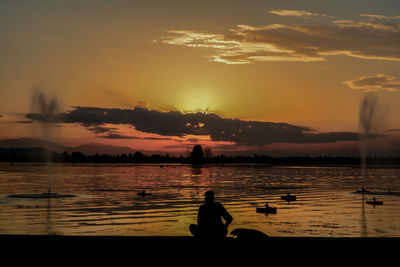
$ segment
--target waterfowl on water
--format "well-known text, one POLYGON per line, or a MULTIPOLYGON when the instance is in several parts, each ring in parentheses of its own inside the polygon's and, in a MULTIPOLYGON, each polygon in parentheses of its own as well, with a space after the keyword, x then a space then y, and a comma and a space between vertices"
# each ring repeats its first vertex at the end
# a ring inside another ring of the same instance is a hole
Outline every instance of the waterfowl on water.
POLYGON ((291 201, 296 201, 296 196, 294 195, 290 195, 290 193, 286 194, 288 195, 282 196, 281 197, 282 200, 291 201))
POLYGON ((376 200, 375 196, 372 201, 366 201, 367 204, 370 204, 375 206, 376 205, 383 205, 383 201, 376 200))
POLYGON ((270 207, 267 202, 265 205, 265 207, 257 207, 256 210, 257 213, 265 213, 276 214, 277 208, 275 207, 270 207))
POLYGON ((152 194, 150 193, 146 193, 146 192, 144 189, 143 191, 136 194, 143 197, 145 196, 149 196, 152 194))

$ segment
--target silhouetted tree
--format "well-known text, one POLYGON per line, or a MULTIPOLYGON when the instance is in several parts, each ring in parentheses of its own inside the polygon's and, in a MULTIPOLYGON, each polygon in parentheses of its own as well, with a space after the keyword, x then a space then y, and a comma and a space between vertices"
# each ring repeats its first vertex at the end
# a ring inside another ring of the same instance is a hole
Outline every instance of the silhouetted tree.
POLYGON ((136 151, 133 156, 133 161, 136 162, 142 162, 144 158, 144 154, 142 152, 138 151, 136 151))
POLYGON ((204 150, 204 154, 205 158, 210 159, 214 156, 213 155, 212 151, 210 147, 206 147, 204 150))
POLYGON ((195 145, 191 153, 191 159, 192 163, 202 163, 204 160, 204 153, 201 145, 195 145))

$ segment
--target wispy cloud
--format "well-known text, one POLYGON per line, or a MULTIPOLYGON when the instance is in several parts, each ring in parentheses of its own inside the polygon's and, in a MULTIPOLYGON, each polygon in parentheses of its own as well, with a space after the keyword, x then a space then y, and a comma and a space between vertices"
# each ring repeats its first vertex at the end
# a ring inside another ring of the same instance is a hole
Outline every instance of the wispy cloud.
POLYGON ((360 14, 360 16, 365 17, 372 19, 388 19, 389 17, 387 16, 375 14, 360 14))
POLYGON ((129 135, 125 135, 117 133, 108 133, 108 134, 100 136, 97 136, 101 138, 112 139, 120 139, 139 140, 146 140, 159 141, 163 141, 167 140, 171 141, 182 142, 182 140, 171 138, 153 137, 142 137, 129 135))
POLYGON ((360 16, 369 18, 369 19, 374 20, 378 20, 395 19, 400 19, 400 16, 390 16, 375 14, 360 14, 360 16))
POLYGON ((168 33, 175 36, 174 38, 166 38, 162 41, 167 44, 178 45, 182 45, 190 47, 201 47, 208 48, 225 49, 236 48, 241 45, 239 42, 231 40, 225 40, 225 36, 222 34, 217 34, 201 32, 197 32, 181 30, 171 30, 173 31, 168 31, 168 33))
POLYGON ((107 127, 100 125, 96 125, 92 126, 89 126, 86 128, 96 134, 103 133, 116 133, 118 132, 116 127, 107 127))
POLYGON ((400 81, 395 81, 396 78, 392 76, 384 74, 377 74, 375 75, 367 76, 363 76, 355 80, 345 81, 344 84, 353 89, 363 90, 370 91, 386 90, 389 91, 400 91, 400 81))
POLYGON ((287 16, 304 17, 319 16, 319 14, 318 13, 314 13, 304 10, 296 10, 282 9, 280 10, 273 10, 269 11, 269 13, 280 16, 287 16))
POLYGON ((344 28, 363 28, 366 30, 370 29, 374 29, 379 31, 390 32, 396 32, 396 33, 400 32, 400 22, 388 21, 366 21, 368 22, 363 21, 359 22, 351 20, 337 20, 332 23, 336 23, 339 27, 344 28))
POLYGON ((27 120, 18 120, 20 121, 15 121, 15 123, 24 124, 30 124, 34 122, 35 121, 27 120))
POLYGON ((299 61, 303 62, 326 61, 329 56, 340 55, 365 59, 400 61, 400 22, 379 20, 362 21, 342 20, 336 20, 332 22, 321 24, 292 25, 284 24, 271 24, 263 26, 238 25, 227 33, 215 33, 186 30, 179 30, 168 31, 168 35, 161 38, 160 41, 165 44, 205 49, 209 49, 211 53, 209 57, 210 61, 232 64, 246 64, 269 61, 299 61))

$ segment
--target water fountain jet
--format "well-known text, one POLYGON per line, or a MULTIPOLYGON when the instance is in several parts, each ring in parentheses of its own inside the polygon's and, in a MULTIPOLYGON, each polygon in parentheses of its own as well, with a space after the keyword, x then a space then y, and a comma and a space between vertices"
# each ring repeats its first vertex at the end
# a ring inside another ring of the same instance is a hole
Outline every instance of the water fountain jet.
MULTIPOLYGON (((355 193, 370 195, 400 195, 400 193, 389 190, 387 192, 377 191, 370 191, 366 189, 365 190, 366 180, 367 156, 368 140, 374 127, 376 128, 377 118, 377 114, 378 98, 376 93, 368 93, 364 98, 361 104, 360 109, 359 117, 360 133, 360 141, 361 163, 362 183, 361 190, 357 190, 355 193)), ((367 201, 366 204, 381 205, 384 203, 383 202, 375 199, 374 197, 373 201, 367 201)))
MULTIPOLYGON (((32 101, 32 108, 33 112, 36 112, 41 115, 42 119, 41 121, 42 135, 44 140, 46 141, 51 139, 51 133, 52 127, 55 122, 55 117, 58 111, 59 107, 57 99, 53 96, 49 101, 42 92, 37 91, 33 94, 32 101)), ((68 194, 59 194, 51 191, 51 175, 52 174, 48 173, 48 191, 41 194, 18 194, 10 195, 7 197, 20 198, 62 198, 73 197, 76 195, 68 194)), ((49 142, 43 142, 44 146, 45 156, 45 161, 48 169, 52 160, 52 152, 50 151, 49 142)))
POLYGON ((359 115, 360 137, 361 166, 362 178, 362 185, 361 190, 358 190, 357 193, 369 193, 369 190, 365 190, 366 179, 367 155, 368 139, 372 129, 376 112, 377 104, 378 99, 376 93, 368 93, 364 98, 361 104, 360 109, 359 115))

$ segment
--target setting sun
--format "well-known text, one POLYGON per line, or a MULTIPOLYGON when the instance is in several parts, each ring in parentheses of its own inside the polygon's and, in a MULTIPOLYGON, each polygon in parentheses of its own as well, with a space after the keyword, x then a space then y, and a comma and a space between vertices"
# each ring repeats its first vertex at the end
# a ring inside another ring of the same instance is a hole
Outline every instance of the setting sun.
POLYGON ((185 113, 192 112, 207 112, 215 110, 217 107, 218 100, 215 93, 212 92, 212 90, 196 89, 198 90, 189 90, 182 92, 179 96, 177 101, 177 105, 178 109, 185 113))

